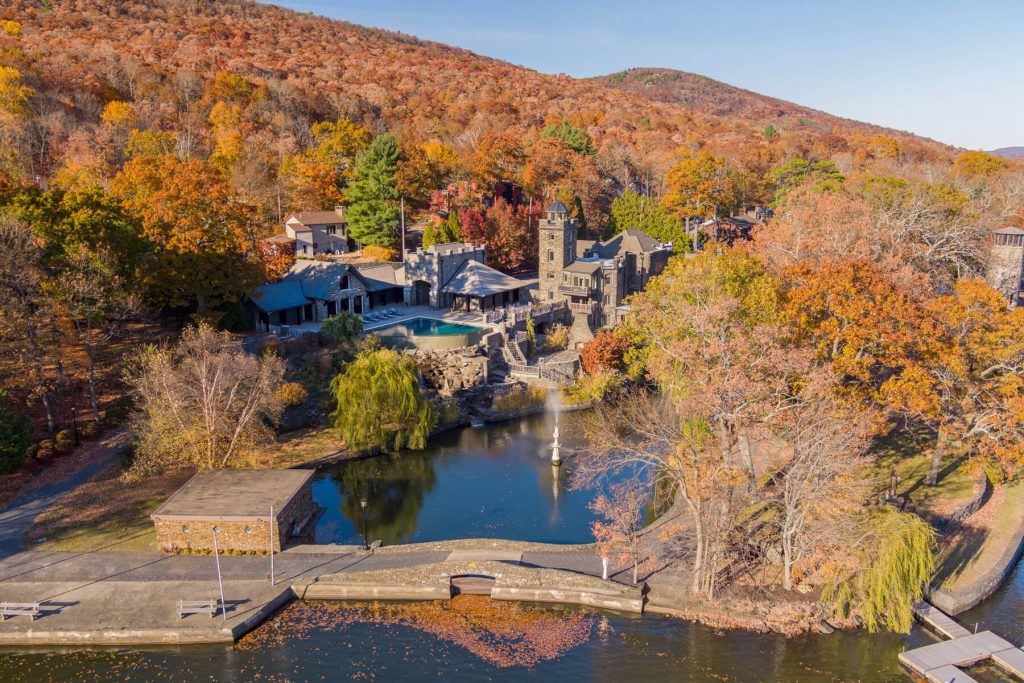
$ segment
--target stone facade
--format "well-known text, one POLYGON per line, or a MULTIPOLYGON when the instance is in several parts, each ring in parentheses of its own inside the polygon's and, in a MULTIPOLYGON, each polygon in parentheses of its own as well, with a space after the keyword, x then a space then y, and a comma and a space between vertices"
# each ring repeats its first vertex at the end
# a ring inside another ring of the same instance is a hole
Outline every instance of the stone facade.
POLYGON ((607 241, 598 243, 578 240, 578 223, 570 218, 568 209, 560 202, 556 202, 546 210, 546 218, 539 223, 539 285, 541 302, 566 301, 574 317, 574 338, 582 337, 575 330, 584 328, 595 329, 602 326, 614 326, 621 318, 623 301, 630 295, 644 290, 651 277, 661 273, 672 254, 672 245, 660 243, 639 230, 627 230, 607 241))
POLYGON ((1024 229, 1017 227, 1007 227, 993 233, 987 272, 987 279, 990 285, 1005 296, 1011 307, 1020 306, 1024 295, 1024 229))
MULTIPOLYGON (((220 551, 226 553, 267 553, 270 546, 271 522, 269 514, 271 502, 267 502, 265 514, 239 515, 230 514, 218 515, 197 510, 196 514, 180 514, 180 509, 171 514, 162 514, 160 508, 152 515, 158 548, 168 552, 212 552, 214 548, 213 528, 218 526, 217 541, 220 551)), ((273 546, 276 553, 291 541, 311 540, 298 535, 310 530, 317 509, 312 499, 311 475, 279 509, 274 509, 273 530, 273 546)), ((247 492, 242 491, 235 494, 245 497, 247 492)))
POLYGON ((471 260, 486 264, 484 247, 460 243, 436 244, 424 249, 420 248, 405 255, 405 303, 411 305, 428 305, 434 308, 444 307, 441 298, 440 289, 452 276, 464 262, 471 260))
POLYGON ((474 389, 486 384, 490 363, 487 355, 481 355, 481 351, 477 346, 445 352, 421 349, 406 352, 415 359, 423 376, 425 384, 436 391, 440 397, 450 397, 462 392, 474 389))

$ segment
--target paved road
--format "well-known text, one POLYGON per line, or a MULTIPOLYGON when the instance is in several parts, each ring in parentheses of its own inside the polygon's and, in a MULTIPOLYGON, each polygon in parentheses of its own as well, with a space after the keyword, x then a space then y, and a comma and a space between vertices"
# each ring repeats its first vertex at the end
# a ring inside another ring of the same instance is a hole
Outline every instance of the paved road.
POLYGON ((120 443, 117 434, 107 439, 108 446, 100 450, 94 459, 77 472, 59 482, 39 487, 15 499, 0 515, 0 560, 22 551, 22 540, 35 518, 48 507, 66 494, 92 478, 115 460, 120 443))

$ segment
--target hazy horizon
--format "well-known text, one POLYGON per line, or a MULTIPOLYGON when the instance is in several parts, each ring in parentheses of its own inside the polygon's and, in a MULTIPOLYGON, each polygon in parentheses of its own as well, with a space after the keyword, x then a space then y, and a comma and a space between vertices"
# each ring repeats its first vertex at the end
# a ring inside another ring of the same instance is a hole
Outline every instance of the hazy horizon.
POLYGON ((274 4, 445 43, 546 73, 564 73, 581 79, 637 67, 660 67, 692 72, 745 89, 847 118, 907 131, 961 147, 984 150, 1024 145, 1024 132, 1019 123, 1024 104, 1024 90, 1018 86, 1024 63, 1024 44, 1016 35, 1024 21, 1024 3, 996 0, 966 4, 949 0, 904 2, 816 3, 803 0, 779 0, 770 6, 751 0, 716 2, 653 0, 640 10, 606 1, 549 3, 521 0, 515 13, 495 11, 494 6, 463 0, 433 0, 429 6, 409 0, 376 0, 371 4, 346 0, 279 0, 274 4))

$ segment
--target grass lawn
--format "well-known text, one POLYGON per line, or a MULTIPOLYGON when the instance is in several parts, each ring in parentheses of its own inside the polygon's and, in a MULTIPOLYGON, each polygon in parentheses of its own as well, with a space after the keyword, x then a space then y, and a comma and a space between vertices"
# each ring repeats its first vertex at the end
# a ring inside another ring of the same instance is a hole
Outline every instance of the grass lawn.
POLYGON ((938 570, 936 574, 937 581, 944 589, 955 590, 968 585, 992 567, 1000 558, 1024 517, 1024 483, 1020 482, 997 488, 988 502, 979 512, 967 519, 957 533, 946 539, 937 557, 938 570))
POLYGON ((898 492, 908 496, 916 512, 927 515, 942 514, 969 500, 973 492, 976 475, 966 471, 951 457, 944 462, 937 487, 928 486, 925 482, 930 465, 930 449, 934 440, 902 430, 892 435, 880 439, 874 450, 877 457, 872 469, 877 484, 874 491, 881 493, 888 489, 891 468, 895 467, 900 479, 898 492))
POLYGON ((26 546, 35 550, 79 552, 99 550, 126 551, 154 550, 155 533, 149 515, 175 490, 191 476, 191 471, 178 472, 144 479, 128 484, 122 480, 120 467, 115 464, 105 470, 93 480, 79 487, 59 500, 38 517, 29 531, 26 546))
POLYGON ((267 447, 257 460, 256 467, 275 468, 285 468, 319 459, 336 453, 345 449, 345 443, 338 439, 336 429, 329 427, 312 427, 288 433, 275 444, 267 447))

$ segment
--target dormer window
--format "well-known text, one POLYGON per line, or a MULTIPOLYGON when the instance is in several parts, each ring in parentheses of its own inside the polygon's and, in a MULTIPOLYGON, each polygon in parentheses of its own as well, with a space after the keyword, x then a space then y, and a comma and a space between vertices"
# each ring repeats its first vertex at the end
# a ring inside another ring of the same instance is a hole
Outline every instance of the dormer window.
POLYGON ((344 290, 349 288, 349 279, 347 275, 346 275, 339 278, 339 289, 344 290))

